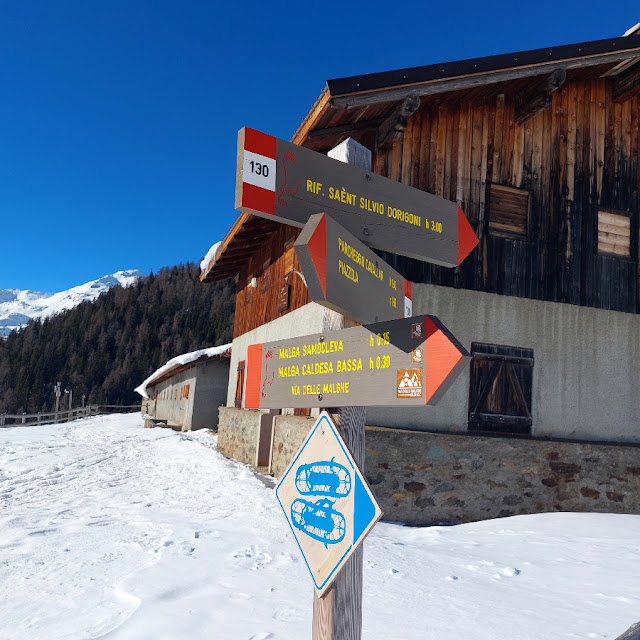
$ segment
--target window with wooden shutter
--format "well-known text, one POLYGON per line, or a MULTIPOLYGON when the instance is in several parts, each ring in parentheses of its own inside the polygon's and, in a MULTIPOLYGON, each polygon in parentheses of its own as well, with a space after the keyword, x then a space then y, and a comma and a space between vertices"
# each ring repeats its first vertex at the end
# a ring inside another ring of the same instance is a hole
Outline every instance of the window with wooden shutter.
POLYGON ((279 290, 277 312, 283 312, 289 310, 290 300, 291 286, 286 281, 279 290))
POLYGON ((243 391, 244 385, 245 365, 245 361, 239 361, 237 368, 237 379, 235 397, 235 408, 242 408, 243 391))
POLYGON ((524 239, 528 235, 530 200, 529 191, 491 183, 489 191, 488 224, 490 235, 518 239, 524 239))
POLYGON ((604 210, 599 210, 598 215, 598 253, 606 255, 621 257, 630 257, 631 251, 631 221, 629 212, 619 212, 604 210))
POLYGON ((470 373, 471 378, 469 404, 469 431, 486 431, 525 434, 530 434, 532 425, 532 390, 534 357, 532 349, 482 343, 472 343, 471 350, 472 359, 470 373))

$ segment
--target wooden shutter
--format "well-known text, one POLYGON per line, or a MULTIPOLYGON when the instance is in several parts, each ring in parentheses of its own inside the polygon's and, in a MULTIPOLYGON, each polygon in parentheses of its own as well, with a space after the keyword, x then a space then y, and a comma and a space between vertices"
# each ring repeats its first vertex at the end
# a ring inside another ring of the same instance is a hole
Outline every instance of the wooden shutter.
POLYGON ((599 210, 598 215, 598 253, 621 257, 630 257, 631 221, 629 212, 616 212, 603 210, 599 210))
POLYGON ((279 290, 277 312, 283 312, 289 310, 290 300, 291 285, 285 283, 279 290))
POLYGON ((489 223, 489 232, 493 235, 504 237, 522 239, 527 237, 529 220, 530 196, 529 191, 496 184, 490 184, 488 217, 489 223))
POLYGON ((533 366, 534 362, 532 349, 481 343, 472 343, 471 353, 472 357, 469 408, 469 431, 490 431, 531 434, 532 422, 531 407, 532 397, 533 366))
POLYGON ((237 368, 237 380, 235 398, 235 408, 242 408, 243 391, 244 385, 245 365, 245 361, 239 361, 237 368))

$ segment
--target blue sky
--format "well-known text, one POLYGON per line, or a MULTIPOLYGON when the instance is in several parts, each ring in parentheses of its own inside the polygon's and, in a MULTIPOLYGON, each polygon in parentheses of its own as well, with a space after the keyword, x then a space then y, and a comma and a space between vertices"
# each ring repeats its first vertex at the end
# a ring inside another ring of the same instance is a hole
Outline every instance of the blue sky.
POLYGON ((56 292, 122 269, 158 270, 161 266, 200 260, 213 243, 223 238, 238 213, 233 209, 237 130, 246 125, 289 140, 329 78, 619 36, 640 19, 637 0, 603 5, 556 1, 525 4, 511 2, 369 3, 299 3, 217 2, 201 0, 0 0, 0 287, 56 292))

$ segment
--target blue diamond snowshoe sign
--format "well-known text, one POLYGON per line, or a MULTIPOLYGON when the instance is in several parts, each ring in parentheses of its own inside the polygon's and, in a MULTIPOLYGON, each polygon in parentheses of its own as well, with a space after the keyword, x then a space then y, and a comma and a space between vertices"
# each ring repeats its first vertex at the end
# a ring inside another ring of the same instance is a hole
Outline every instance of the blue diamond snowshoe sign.
POLYGON ((382 515, 380 508, 331 419, 328 413, 323 411, 299 451, 276 487, 276 496, 298 545, 311 575, 315 587, 320 595, 329 587, 342 566, 366 536, 382 515))

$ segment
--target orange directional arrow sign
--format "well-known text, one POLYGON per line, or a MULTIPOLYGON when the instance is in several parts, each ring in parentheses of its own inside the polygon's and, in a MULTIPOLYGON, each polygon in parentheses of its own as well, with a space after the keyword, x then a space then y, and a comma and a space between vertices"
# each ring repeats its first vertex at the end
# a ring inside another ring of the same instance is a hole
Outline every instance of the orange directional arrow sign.
POLYGON ((245 408, 266 409, 288 407, 298 408, 348 406, 415 406, 436 404, 468 362, 469 353, 434 315, 412 317, 267 343, 251 345, 248 350, 245 408))
POLYGON ((478 243, 476 235, 458 204, 357 167, 337 161, 324 155, 246 127, 239 131, 235 205, 237 209, 303 228, 311 215, 325 212, 367 246, 450 267, 458 266, 478 243))

